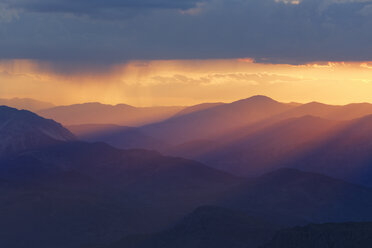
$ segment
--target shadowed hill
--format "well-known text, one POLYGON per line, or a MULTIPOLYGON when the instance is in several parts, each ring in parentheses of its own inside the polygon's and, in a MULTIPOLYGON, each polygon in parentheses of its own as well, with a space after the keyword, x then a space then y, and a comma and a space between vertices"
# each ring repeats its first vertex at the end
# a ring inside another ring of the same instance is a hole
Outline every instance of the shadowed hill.
POLYGON ((335 179, 319 174, 302 172, 294 169, 281 169, 264 175, 258 178, 249 181, 245 184, 238 186, 235 190, 230 192, 221 202, 224 206, 246 212, 264 216, 272 221, 276 220, 280 223, 291 225, 296 224, 334 222, 361 221, 372 221, 372 214, 369 209, 372 207, 372 191, 371 189, 348 183, 344 181, 335 179))
POLYGON ((308 173, 290 169, 282 169, 248 181, 226 192, 224 196, 214 203, 221 207, 201 207, 179 221, 172 227, 158 233, 143 235, 132 235, 112 244, 109 248, 158 248, 177 247, 188 248, 201 247, 206 248, 211 247, 237 247, 252 248, 257 247, 269 241, 275 231, 286 226, 291 226, 313 222, 320 223, 332 221, 336 222, 353 221, 368 221, 372 219, 372 215, 369 210, 372 205, 372 190, 318 174, 308 173))
POLYGON ((5 235, 0 241, 0 246, 23 248, 33 246, 42 248, 59 247, 81 247, 86 244, 101 245, 118 239, 127 234, 153 232, 164 228, 196 207, 208 203, 232 187, 241 182, 241 179, 213 169, 196 162, 179 158, 166 157, 154 152, 142 150, 119 150, 103 143, 92 144, 79 142, 69 142, 23 153, 15 157, 0 160, 0 181, 8 182, 5 185, 1 184, 0 210, 0 232, 5 235), (37 222, 37 228, 30 228, 37 222))
MULTIPOLYGON (((159 153, 153 151, 139 150, 122 150, 114 148, 104 143, 69 142, 52 146, 39 150, 26 152, 15 158, 9 160, 2 163, 16 164, 18 159, 22 159, 26 157, 35 159, 49 165, 49 168, 53 168, 58 171, 68 171, 72 170, 88 176, 103 183, 120 187, 146 191, 150 197, 154 197, 158 194, 173 192, 181 195, 175 197, 182 200, 181 193, 176 191, 184 189, 186 194, 189 189, 203 185, 212 191, 221 189, 230 184, 234 184, 241 180, 236 177, 230 175, 230 174, 216 170, 194 161, 180 158, 163 156, 159 153)), ((194 193, 191 189, 190 193, 194 193)))
POLYGON ((169 146, 162 141, 145 134, 138 128, 128 127, 124 126, 99 124, 88 124, 86 125, 81 125, 67 126, 68 129, 81 140, 85 141, 94 142, 104 142, 118 148, 125 149, 132 149, 138 148, 155 150, 155 149, 160 151, 165 149, 169 146))
POLYGON ((254 248, 268 240, 275 233, 276 227, 267 221, 238 212, 223 208, 215 207, 200 207, 180 221, 173 227, 162 232, 154 234, 129 236, 107 247, 108 248, 191 248, 199 247, 208 248, 223 248, 227 247, 236 248, 254 248))

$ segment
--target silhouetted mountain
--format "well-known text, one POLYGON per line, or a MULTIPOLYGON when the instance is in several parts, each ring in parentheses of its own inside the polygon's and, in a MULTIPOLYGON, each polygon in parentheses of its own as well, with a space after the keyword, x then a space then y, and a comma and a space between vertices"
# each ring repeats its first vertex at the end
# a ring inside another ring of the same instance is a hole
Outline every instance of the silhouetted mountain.
POLYGON ((297 227, 290 229, 281 231, 267 244, 261 247, 265 248, 332 248, 330 247, 339 248, 370 248, 372 243, 372 223, 343 223, 339 224, 332 224, 310 225, 303 227, 297 227))
POLYGON ((290 225, 304 224, 313 222, 318 223, 330 222, 365 221, 372 221, 372 214, 370 210, 372 206, 372 190, 370 189, 318 174, 302 172, 294 169, 282 169, 264 175, 258 178, 250 180, 245 184, 238 186, 234 191, 230 191, 221 202, 224 206, 242 211, 245 211, 256 216, 264 216, 274 222, 290 225))
POLYGON ((255 248, 269 240, 277 229, 274 225, 266 221, 224 208, 212 207, 200 207, 187 216, 173 227, 163 232, 147 235, 139 235, 129 236, 107 247, 112 248, 193 248, 199 247, 208 248, 223 248, 227 247, 236 248, 255 248))
POLYGON ((67 126, 68 129, 81 140, 92 142, 104 142, 118 148, 125 149, 131 149, 136 148, 149 149, 153 150, 155 149, 160 151, 165 149, 169 146, 160 140, 154 138, 150 136, 145 134, 138 128, 114 125, 96 124, 89 124, 85 125, 81 125, 67 126))
POLYGON ((166 138, 166 142, 177 144, 182 144, 182 143, 197 139, 208 139, 208 137, 220 134, 228 130, 244 126, 264 119, 292 108, 292 106, 274 101, 274 100, 264 96, 255 96, 250 98, 227 104, 225 104, 184 115, 171 118, 163 122, 158 123, 143 127, 144 132, 156 138, 166 138))
POLYGON ((4 105, 21 110, 23 109, 35 112, 41 110, 54 107, 54 105, 50 103, 36 100, 28 98, 19 98, 5 99, 1 98, 0 101, 0 105, 4 105))
POLYGON ((4 106, 0 106, 0 156, 10 155, 19 152, 29 149, 34 149, 53 144, 57 142, 66 141, 71 141, 75 139, 74 135, 58 123, 52 120, 42 118, 31 112, 24 110, 19 110, 4 106))
POLYGON ((127 126, 136 126, 143 125, 164 120, 172 116, 185 108, 183 107, 147 107, 139 108, 124 104, 112 105, 107 105, 99 103, 86 103, 82 104, 78 104, 67 106, 60 106, 40 111, 37 113, 42 116, 53 119, 65 125, 76 125, 93 123, 98 124, 113 124, 127 126))

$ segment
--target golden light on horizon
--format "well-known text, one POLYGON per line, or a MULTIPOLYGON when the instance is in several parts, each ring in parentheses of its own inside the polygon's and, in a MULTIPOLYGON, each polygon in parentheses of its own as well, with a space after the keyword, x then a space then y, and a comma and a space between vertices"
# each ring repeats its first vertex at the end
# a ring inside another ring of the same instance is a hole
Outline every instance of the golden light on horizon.
POLYGON ((0 98, 27 97, 52 102, 56 104, 67 104, 96 101, 110 104, 125 103, 137 106, 170 105, 190 105, 199 103, 220 101, 229 102, 257 94, 266 95, 280 101, 287 102, 295 101, 302 102, 317 101, 332 104, 344 104, 354 102, 372 102, 372 62, 320 62, 302 65, 272 64, 256 63, 249 58, 223 60, 179 60, 157 61, 133 61, 126 64, 112 66, 109 70, 96 72, 95 70, 78 73, 63 73, 57 72, 44 64, 26 60, 4 61, 0 63, 0 98))

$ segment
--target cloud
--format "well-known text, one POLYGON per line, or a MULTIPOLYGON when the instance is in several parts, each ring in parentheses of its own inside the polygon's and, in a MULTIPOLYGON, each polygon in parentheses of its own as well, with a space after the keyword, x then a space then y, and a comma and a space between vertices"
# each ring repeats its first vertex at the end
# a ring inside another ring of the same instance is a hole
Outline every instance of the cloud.
POLYGON ((202 76, 194 77, 178 74, 171 76, 156 76, 152 77, 152 82, 147 82, 147 84, 162 85, 172 85, 199 86, 210 86, 217 85, 230 84, 235 83, 249 85, 261 85, 287 82, 299 82, 305 79, 301 77, 297 77, 285 75, 269 73, 218 73, 216 74, 208 74, 202 76))
POLYGON ((30 59, 48 62, 62 73, 87 68, 109 67, 113 64, 134 60, 191 59, 216 59, 249 57, 260 63, 282 63, 299 64, 317 61, 372 61, 372 21, 371 0, 200 0, 19 0, 0 0, 0 17, 5 16, 7 21, 0 26, 0 59, 30 59), (16 18, 10 13, 18 13, 16 18))
POLYGON ((13 20, 13 19, 18 17, 18 11, 14 9, 9 9, 7 5, 3 4, 0 1, 0 23, 3 22, 9 22, 13 20))

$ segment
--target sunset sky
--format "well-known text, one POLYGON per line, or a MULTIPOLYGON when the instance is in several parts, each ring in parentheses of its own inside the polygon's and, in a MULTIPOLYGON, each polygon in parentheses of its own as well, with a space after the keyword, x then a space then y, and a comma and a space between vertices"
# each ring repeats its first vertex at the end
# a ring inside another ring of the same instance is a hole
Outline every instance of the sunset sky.
POLYGON ((60 104, 67 104, 97 101, 111 104, 126 103, 138 106, 163 105, 188 105, 203 102, 222 101, 227 102, 259 94, 266 95, 278 100, 288 102, 302 102, 317 101, 334 104, 343 104, 353 102, 372 102, 372 33, 370 29, 372 22, 372 0, 120 0, 0 0, 0 98, 28 97, 60 104))

